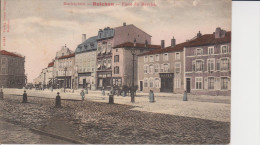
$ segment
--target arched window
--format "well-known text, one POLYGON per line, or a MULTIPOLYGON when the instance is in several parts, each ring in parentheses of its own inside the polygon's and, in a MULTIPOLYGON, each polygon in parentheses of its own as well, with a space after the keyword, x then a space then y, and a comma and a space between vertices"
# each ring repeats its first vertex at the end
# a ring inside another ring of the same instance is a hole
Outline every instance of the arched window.
POLYGON ((154 80, 155 79, 151 78, 149 80, 149 87, 152 88, 154 87, 154 80))
POLYGON ((156 88, 160 88, 160 79, 159 78, 155 78, 155 86, 156 88))

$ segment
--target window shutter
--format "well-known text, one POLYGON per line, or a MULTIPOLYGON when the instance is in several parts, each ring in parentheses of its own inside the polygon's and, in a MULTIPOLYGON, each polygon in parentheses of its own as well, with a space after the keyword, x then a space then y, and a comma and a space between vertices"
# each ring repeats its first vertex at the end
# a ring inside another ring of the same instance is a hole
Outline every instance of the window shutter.
POLYGON ((208 80, 206 76, 204 79, 204 89, 208 89, 208 80))
POLYGON ((228 90, 231 90, 231 78, 228 78, 228 90))
POLYGON ((221 60, 217 59, 216 64, 217 65, 216 70, 219 71, 220 69, 220 61, 221 60))
POLYGON ((194 51, 194 55, 196 56, 196 48, 194 51))
POLYGON ((204 70, 204 61, 202 61, 202 68, 201 68, 203 72, 204 70))
POLYGON ((208 68, 208 72, 210 72, 210 60, 208 58, 207 63, 208 67, 206 68, 208 68))
POLYGON ((159 72, 163 72, 164 70, 164 64, 161 64, 161 71, 159 72))
POLYGON ((230 59, 228 59, 228 70, 231 70, 230 67, 231 69, 230 64, 230 59))
POLYGON ((218 77, 214 80, 216 81, 215 86, 216 86, 216 90, 220 90, 220 86, 221 86, 220 82, 220 78, 218 77))
POLYGON ((195 61, 192 61, 192 71, 195 71, 195 61))

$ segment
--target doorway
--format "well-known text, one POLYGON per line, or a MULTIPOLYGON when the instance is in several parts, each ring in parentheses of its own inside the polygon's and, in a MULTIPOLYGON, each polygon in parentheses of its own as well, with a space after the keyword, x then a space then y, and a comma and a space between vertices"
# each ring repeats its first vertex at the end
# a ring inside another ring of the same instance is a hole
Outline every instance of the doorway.
POLYGON ((187 93, 190 93, 190 78, 186 78, 186 89, 187 93))
POLYGON ((143 81, 140 81, 140 91, 143 91, 143 81))

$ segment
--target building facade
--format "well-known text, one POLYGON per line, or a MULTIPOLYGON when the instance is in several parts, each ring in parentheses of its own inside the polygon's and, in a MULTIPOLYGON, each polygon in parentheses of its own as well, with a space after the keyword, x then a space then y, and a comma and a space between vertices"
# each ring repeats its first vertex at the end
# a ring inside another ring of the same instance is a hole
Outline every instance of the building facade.
POLYGON ((97 88, 100 89, 104 88, 106 89, 110 88, 113 80, 112 79, 112 67, 113 69, 112 62, 112 48, 115 46, 128 42, 145 43, 146 41, 149 45, 151 42, 151 36, 145 32, 135 26, 131 24, 127 26, 124 22, 123 26, 112 28, 107 27, 107 28, 99 30, 98 34, 97 47, 97 88))
POLYGON ((26 82, 25 69, 25 57, 22 56, 18 54, 6 51, 7 50, 1 50, 0 53, 0 87, 13 88, 20 88, 24 87, 26 82))
POLYGON ((62 56, 58 58, 58 65, 56 69, 57 73, 56 79, 58 83, 58 88, 64 88, 75 89, 75 54, 73 53, 71 54, 62 56))
POLYGON ((76 88, 85 88, 87 87, 88 89, 95 90, 96 88, 96 64, 97 58, 96 60, 97 40, 97 36, 91 37, 86 40, 86 36, 87 35, 83 34, 82 39, 83 42, 79 45, 78 46, 75 51, 75 60, 76 74, 75 78, 76 88))
POLYGON ((184 51, 185 53, 185 88, 189 94, 190 93, 200 95, 231 95, 231 32, 227 32, 218 28, 213 34, 197 35, 197 38, 189 42, 189 45, 186 46, 184 51))
POLYGON ((61 72, 60 61, 59 63, 60 59, 59 58, 61 57, 70 55, 74 53, 75 52, 71 51, 65 44, 65 46, 61 46, 63 47, 57 52, 56 51, 56 56, 54 60, 53 73, 54 82, 53 84, 54 88, 61 88, 61 82, 62 82, 61 78, 59 78, 61 74, 59 73, 61 72))
POLYGON ((138 56, 138 76, 139 90, 143 92, 148 92, 151 90, 156 93, 160 92, 179 93, 183 93, 184 91, 184 55, 183 51, 184 47, 187 43, 187 42, 182 43, 177 45, 175 45, 175 40, 174 37, 171 41, 171 46, 164 48, 164 41, 163 39, 161 45, 160 49, 158 49, 145 53, 142 54, 138 56))
POLYGON ((160 45, 156 45, 144 44, 127 42, 119 45, 115 46, 112 51, 112 67, 113 65, 112 72, 112 80, 113 86, 119 87, 126 86, 130 87, 132 86, 133 72, 134 74, 134 85, 138 87, 137 76, 137 55, 154 50, 155 49, 160 49, 160 45), (133 62, 134 59, 134 64, 133 62))

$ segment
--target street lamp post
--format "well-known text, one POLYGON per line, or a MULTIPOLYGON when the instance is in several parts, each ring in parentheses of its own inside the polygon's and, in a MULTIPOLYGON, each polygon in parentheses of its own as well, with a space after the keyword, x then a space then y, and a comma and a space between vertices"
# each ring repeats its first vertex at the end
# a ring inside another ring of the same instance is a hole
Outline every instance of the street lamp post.
POLYGON ((132 61, 133 65, 132 72, 133 70, 132 75, 132 81, 131 94, 131 102, 134 103, 135 102, 134 89, 134 70, 135 72, 134 67, 134 63, 135 59, 134 61, 135 55, 135 50, 133 47, 131 50, 131 53, 133 57, 133 63, 132 61))
POLYGON ((64 84, 64 91, 65 93, 66 85, 66 75, 67 67, 64 68, 65 73, 64 84))

